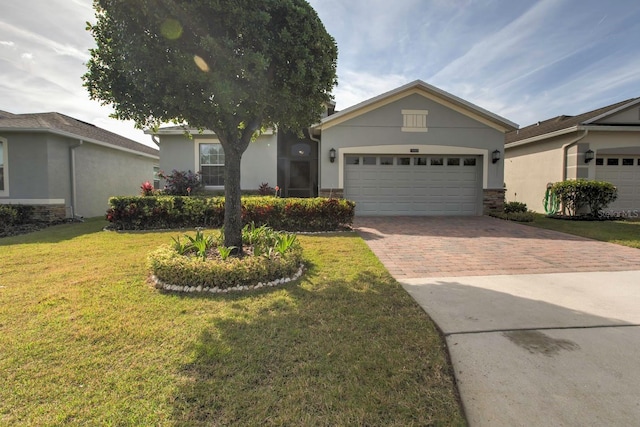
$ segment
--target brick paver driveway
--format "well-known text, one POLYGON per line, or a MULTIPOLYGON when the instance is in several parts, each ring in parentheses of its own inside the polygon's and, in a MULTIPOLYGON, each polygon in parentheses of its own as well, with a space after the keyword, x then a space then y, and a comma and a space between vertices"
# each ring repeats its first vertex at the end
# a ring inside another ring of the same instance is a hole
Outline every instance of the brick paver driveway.
POLYGON ((427 277, 470 276, 575 272, 640 270, 640 250, 613 244, 586 239, 566 234, 487 217, 359 217, 354 222, 354 227, 393 276, 397 279, 427 277))

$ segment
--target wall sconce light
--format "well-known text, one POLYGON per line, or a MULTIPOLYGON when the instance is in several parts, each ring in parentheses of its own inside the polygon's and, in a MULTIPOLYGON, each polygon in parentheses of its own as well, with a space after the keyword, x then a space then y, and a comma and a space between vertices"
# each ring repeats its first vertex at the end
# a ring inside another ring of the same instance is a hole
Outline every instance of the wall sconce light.
POLYGON ((498 150, 494 150, 492 153, 492 163, 495 163, 499 161, 501 157, 501 152, 498 150))
POLYGON ((588 163, 594 159, 595 155, 594 151, 590 149, 586 151, 584 157, 585 155, 585 163, 588 163))
POLYGON ((332 147, 329 151, 329 159, 331 163, 334 163, 336 158, 336 150, 333 148, 332 147))

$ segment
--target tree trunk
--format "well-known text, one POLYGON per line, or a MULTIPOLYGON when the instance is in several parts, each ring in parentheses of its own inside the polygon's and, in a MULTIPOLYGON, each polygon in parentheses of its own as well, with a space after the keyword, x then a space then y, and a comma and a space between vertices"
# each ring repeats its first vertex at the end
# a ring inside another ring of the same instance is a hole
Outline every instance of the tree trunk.
POLYGON ((241 185, 241 159, 243 151, 240 151, 237 146, 233 146, 233 144, 225 144, 232 147, 224 147, 225 155, 225 166, 224 170, 225 184, 225 190, 224 245, 227 247, 237 247, 232 252, 233 255, 242 256, 242 226, 241 185))

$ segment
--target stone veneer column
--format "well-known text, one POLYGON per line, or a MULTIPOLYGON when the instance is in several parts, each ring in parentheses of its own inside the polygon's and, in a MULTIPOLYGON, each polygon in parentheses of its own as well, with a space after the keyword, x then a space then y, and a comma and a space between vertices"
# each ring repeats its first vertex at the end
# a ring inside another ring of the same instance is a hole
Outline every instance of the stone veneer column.
POLYGON ((487 214, 491 212, 502 212, 504 207, 504 203, 505 189, 483 189, 483 214, 487 214))
POLYGON ((342 189, 320 189, 319 192, 319 197, 334 198, 344 198, 344 190, 342 189))
POLYGON ((37 220, 42 221, 48 222, 65 219, 66 217, 66 209, 65 205, 33 205, 33 218, 37 220))

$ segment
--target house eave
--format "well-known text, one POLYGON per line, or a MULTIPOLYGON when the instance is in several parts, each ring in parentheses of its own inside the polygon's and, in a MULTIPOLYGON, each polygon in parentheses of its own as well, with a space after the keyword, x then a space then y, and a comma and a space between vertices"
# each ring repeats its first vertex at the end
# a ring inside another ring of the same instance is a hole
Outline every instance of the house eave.
POLYGON ((598 116, 592 118, 583 122, 584 125, 588 125, 596 122, 602 119, 615 114, 619 112, 634 106, 640 104, 640 98, 639 98, 612 110, 606 112, 598 116))
POLYGON ((154 155, 108 143, 91 138, 84 137, 73 133, 54 129, 32 128, 0 128, 0 131, 18 133, 48 133, 83 141, 89 143, 139 156, 159 160, 159 155, 154 155))
MULTIPOLYGON (((215 132, 210 130, 200 130, 192 128, 176 129, 164 129, 160 128, 154 132, 150 129, 145 129, 144 133, 148 135, 166 136, 167 135, 183 135, 188 134, 194 137, 203 136, 216 136, 215 132)), ((275 132, 273 128, 269 128, 260 135, 273 135, 275 132)))
POLYGON ((508 149, 556 137, 575 132, 583 131, 596 132, 600 131, 613 132, 640 132, 640 126, 628 126, 606 125, 574 125, 574 126, 556 131, 521 140, 505 144, 505 149, 508 149))
POLYGON ((535 142, 559 136, 578 131, 578 126, 573 126, 571 127, 548 133, 509 143, 505 144, 505 149, 513 148, 535 142))
POLYGON ((418 94, 455 110, 502 132, 512 131, 518 129, 519 125, 471 103, 419 80, 410 83, 362 102, 352 106, 330 116, 323 118, 320 123, 311 126, 311 129, 322 131, 396 101, 414 94, 418 94))

